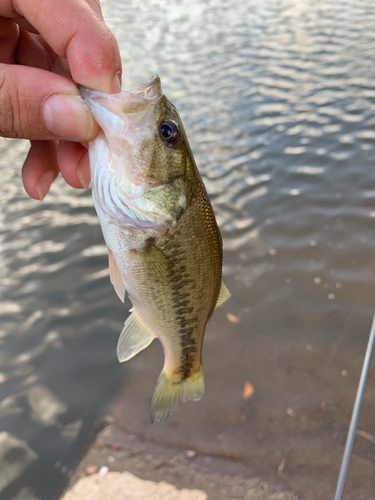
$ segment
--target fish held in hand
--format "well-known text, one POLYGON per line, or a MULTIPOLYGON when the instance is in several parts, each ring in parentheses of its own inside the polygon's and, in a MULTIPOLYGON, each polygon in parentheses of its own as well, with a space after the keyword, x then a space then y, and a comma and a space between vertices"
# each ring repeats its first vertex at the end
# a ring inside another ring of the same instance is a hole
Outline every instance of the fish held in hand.
POLYGON ((191 151, 177 110, 162 92, 159 76, 154 76, 151 80, 131 90, 112 95, 84 88, 80 92, 102 130, 89 147, 93 199, 108 249, 111 281, 122 302, 127 290, 133 306, 119 338, 117 351, 120 362, 126 361, 148 346, 156 336, 161 341, 165 356, 164 366, 157 383, 151 405, 151 421, 162 421, 186 400, 199 400, 205 391, 201 354, 205 327, 215 308, 231 296, 222 280, 222 241, 212 208, 191 151))

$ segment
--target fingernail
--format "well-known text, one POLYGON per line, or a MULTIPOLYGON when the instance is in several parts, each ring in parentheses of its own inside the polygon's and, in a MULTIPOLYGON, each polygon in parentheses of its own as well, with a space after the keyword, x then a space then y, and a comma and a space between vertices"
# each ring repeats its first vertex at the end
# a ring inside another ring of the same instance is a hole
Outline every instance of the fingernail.
POLYGON ((111 91, 111 93, 119 93, 121 90, 122 84, 121 75, 121 71, 117 72, 112 82, 111 91))
POLYGON ((47 130, 52 134, 66 140, 83 141, 91 139, 94 131, 94 121, 88 108, 81 97, 70 95, 56 94, 49 97, 45 103, 44 108, 44 120, 47 130))
POLYGON ((82 157, 80 164, 77 168, 76 172, 79 179, 83 187, 86 189, 89 187, 91 180, 90 175, 90 171, 88 159, 88 155, 86 153, 87 161, 85 161, 82 157))
POLYGON ((40 201, 42 201, 48 193, 51 186, 56 177, 56 175, 55 171, 51 170, 49 170, 43 174, 39 180, 36 185, 36 189, 38 193, 40 201))

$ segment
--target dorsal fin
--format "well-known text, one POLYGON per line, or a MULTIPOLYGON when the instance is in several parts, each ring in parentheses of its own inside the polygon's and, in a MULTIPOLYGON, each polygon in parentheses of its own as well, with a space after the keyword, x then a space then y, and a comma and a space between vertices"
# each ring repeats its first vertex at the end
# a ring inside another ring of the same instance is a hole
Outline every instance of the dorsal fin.
POLYGON ((155 336, 147 327, 140 318, 137 313, 133 308, 130 315, 125 322, 124 327, 119 338, 117 348, 117 353, 119 361, 122 362, 129 360, 139 352, 147 347, 151 343, 155 336))
POLYGON ((215 308, 219 306, 225 302, 225 301, 231 297, 231 293, 230 292, 226 286, 223 280, 221 282, 221 286, 217 302, 215 308))

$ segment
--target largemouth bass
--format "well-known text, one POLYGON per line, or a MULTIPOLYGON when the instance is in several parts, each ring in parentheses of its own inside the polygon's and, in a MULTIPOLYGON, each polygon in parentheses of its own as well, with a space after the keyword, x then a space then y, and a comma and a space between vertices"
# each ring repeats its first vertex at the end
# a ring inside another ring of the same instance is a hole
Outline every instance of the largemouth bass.
POLYGON ((127 291, 133 306, 119 338, 117 352, 120 362, 128 360, 150 344, 156 336, 161 341, 165 356, 164 367, 158 379, 151 405, 151 422, 163 420, 183 402, 200 399, 204 392, 204 381, 201 357, 203 339, 206 325, 216 306, 225 301, 230 295, 222 279, 222 241, 209 199, 195 163, 179 114, 173 105, 162 92, 158 75, 131 90, 112 95, 81 87, 81 93, 102 131, 89 146, 93 198, 109 253, 110 280, 122 302, 127 291))

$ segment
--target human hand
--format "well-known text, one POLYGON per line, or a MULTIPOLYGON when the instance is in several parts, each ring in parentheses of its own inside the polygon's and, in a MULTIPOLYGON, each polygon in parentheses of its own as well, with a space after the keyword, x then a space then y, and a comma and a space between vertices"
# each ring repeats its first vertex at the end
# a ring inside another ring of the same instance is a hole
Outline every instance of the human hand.
POLYGON ((76 83, 98 90, 115 93, 121 90, 121 61, 116 39, 103 22, 99 0, 0 0, 0 137, 21 138, 31 140, 31 147, 22 169, 22 176, 25 190, 33 198, 42 200, 48 192, 52 183, 60 171, 67 183, 76 188, 88 187, 90 175, 87 149, 83 145, 95 137, 99 129, 87 107, 80 96, 76 83))

